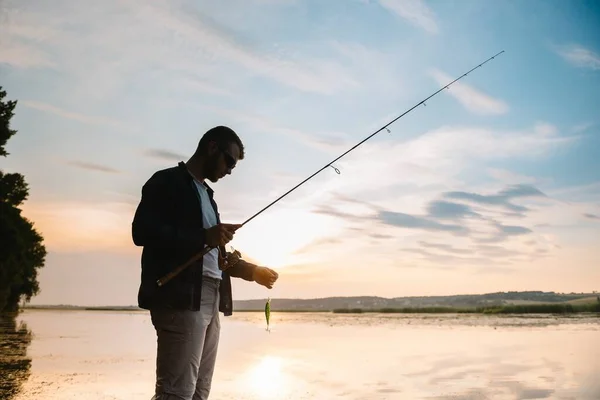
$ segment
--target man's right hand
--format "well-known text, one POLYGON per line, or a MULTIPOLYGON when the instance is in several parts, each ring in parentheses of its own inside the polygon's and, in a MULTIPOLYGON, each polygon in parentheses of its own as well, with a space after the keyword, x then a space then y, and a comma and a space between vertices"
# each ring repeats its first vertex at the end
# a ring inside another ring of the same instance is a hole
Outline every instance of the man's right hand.
POLYGON ((211 247, 224 246, 233 239, 234 234, 236 230, 240 228, 243 224, 225 224, 221 223, 214 226, 206 230, 206 244, 211 247))

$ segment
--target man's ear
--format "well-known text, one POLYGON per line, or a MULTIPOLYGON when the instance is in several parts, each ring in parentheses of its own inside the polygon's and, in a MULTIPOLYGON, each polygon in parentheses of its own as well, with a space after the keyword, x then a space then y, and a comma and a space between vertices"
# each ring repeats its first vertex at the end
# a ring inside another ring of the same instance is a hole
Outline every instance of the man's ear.
POLYGON ((213 140, 208 143, 207 149, 207 153, 208 155, 212 155, 216 153, 218 150, 218 146, 217 142, 213 140))

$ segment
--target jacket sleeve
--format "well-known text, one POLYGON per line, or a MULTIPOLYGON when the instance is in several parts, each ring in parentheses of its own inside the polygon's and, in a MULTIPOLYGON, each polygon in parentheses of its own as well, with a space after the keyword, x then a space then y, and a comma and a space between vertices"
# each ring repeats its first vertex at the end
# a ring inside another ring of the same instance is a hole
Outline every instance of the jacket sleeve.
POLYGON ((257 266, 242 259, 232 267, 231 267, 225 271, 232 277, 242 278, 247 281, 254 281, 253 276, 254 271, 257 266))
POLYGON ((172 214, 174 206, 170 199, 178 194, 173 192, 172 185, 157 173, 146 182, 142 189, 142 195, 132 223, 132 238, 135 246, 156 246, 163 247, 196 246, 202 247, 205 240, 205 231, 202 227, 184 228, 177 226, 173 220, 169 218, 172 214))

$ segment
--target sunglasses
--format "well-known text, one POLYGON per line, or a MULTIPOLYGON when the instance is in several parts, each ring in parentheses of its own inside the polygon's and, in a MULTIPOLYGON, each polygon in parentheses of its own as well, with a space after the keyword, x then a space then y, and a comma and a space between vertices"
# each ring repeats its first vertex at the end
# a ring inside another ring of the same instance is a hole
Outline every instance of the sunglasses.
POLYGON ((229 169, 233 169, 236 165, 236 161, 234 157, 226 150, 222 148, 220 148, 220 150, 223 154, 225 159, 225 161, 229 169))

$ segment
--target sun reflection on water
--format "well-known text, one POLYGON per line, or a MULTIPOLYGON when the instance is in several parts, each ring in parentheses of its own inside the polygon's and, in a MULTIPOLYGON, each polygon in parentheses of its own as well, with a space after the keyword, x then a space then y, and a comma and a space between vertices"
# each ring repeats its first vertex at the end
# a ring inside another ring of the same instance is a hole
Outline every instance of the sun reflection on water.
POLYGON ((290 381, 283 370, 284 359, 274 356, 266 356, 259 359, 259 362, 253 365, 247 372, 246 381, 249 391, 258 398, 263 399, 279 398, 290 390, 290 381))

